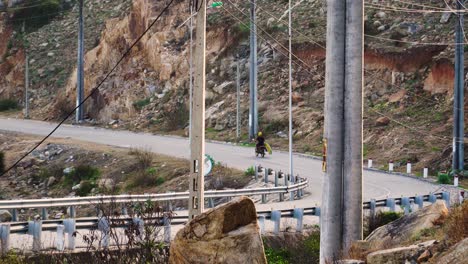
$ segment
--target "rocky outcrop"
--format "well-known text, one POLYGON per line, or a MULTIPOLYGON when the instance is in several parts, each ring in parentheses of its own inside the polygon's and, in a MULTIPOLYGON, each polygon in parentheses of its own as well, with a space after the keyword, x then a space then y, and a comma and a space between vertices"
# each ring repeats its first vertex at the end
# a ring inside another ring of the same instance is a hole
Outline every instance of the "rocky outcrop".
POLYGON ((371 244, 371 248, 377 249, 394 247, 403 244, 419 232, 424 229, 433 227, 435 222, 439 221, 448 215, 448 209, 443 201, 438 201, 434 204, 426 207, 420 210, 404 216, 392 222, 373 231, 366 239, 371 244))
POLYGON ((196 217, 191 221, 181 230, 177 234, 171 245, 169 263, 173 264, 188 263, 256 263, 260 264, 267 263, 264 252, 262 240, 259 231, 254 203, 248 197, 242 197, 222 205, 208 211, 196 217))
POLYGON ((400 247, 388 249, 377 251, 367 255, 367 264, 389 264, 412 263, 417 263, 418 259, 426 252, 437 243, 434 239, 417 245, 413 245, 406 247, 400 247))
POLYGON ((450 249, 446 251, 447 252, 434 263, 442 264, 461 263, 468 263, 468 238, 466 238, 454 246, 450 249))

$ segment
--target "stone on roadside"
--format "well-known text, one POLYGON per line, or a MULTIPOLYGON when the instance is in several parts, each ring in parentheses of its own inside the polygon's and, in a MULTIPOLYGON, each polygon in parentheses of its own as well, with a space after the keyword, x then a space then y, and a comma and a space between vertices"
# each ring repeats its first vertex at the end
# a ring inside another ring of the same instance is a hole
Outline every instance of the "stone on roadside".
POLYGON ((387 117, 379 117, 376 121, 376 125, 379 126, 385 126, 389 124, 390 123, 390 119, 387 117))
POLYGON ((262 239, 259 232, 259 228, 257 222, 257 216, 254 203, 248 197, 242 197, 205 212, 186 224, 184 228, 179 231, 171 245, 169 263, 173 264, 186 263, 248 263, 267 264, 264 252, 262 239))
POLYGON ((434 223, 444 219, 449 213, 444 201, 438 201, 432 205, 427 206, 422 209, 402 217, 386 225, 380 227, 373 231, 366 239, 370 244, 372 249, 379 249, 397 246, 409 241, 422 230, 425 229, 434 227, 434 223))
POLYGON ((12 217, 11 213, 7 210, 0 210, 0 222, 8 222, 12 221, 12 217))

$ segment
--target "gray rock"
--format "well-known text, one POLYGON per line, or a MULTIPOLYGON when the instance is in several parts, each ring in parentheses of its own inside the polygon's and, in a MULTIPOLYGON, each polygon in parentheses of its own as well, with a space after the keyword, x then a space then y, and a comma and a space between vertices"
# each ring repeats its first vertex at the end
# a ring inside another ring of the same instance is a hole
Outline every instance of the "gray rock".
POLYGON ((52 176, 50 178, 49 176, 47 183, 47 187, 49 187, 56 183, 56 178, 52 176))
POLYGON ((380 11, 376 13, 375 16, 376 17, 380 18, 381 19, 382 19, 386 18, 386 13, 382 11, 380 11))
POLYGON ((444 24, 448 22, 450 18, 452 13, 450 12, 446 12, 442 14, 440 21, 440 23, 444 24))
MULTIPOLYGON (((73 167, 68 167, 64 169, 63 172, 63 173, 67 175, 71 173, 73 171, 73 167)), ((70 159, 73 159, 71 155, 70 159)))
POLYGON ((283 138, 287 138, 288 136, 285 132, 281 131, 280 131, 276 133, 277 136, 283 138))
POLYGON ((72 187, 72 191, 75 191, 80 189, 81 188, 81 184, 78 184, 72 187))
POLYGON ((220 85, 214 87, 213 89, 216 93, 221 94, 225 94, 230 90, 234 88, 234 82, 230 81, 226 81, 228 82, 225 82, 220 85))
POLYGON ((442 264, 459 263, 465 263, 468 259, 468 238, 465 238, 465 239, 461 241, 455 245, 451 248, 445 251, 443 255, 435 262, 434 263, 442 264))
POLYGON ((384 25, 381 26, 376 29, 379 31, 385 31, 386 30, 386 26, 384 25))
POLYGON ((0 210, 0 222, 8 222, 12 221, 12 216, 10 212, 6 210, 0 210))

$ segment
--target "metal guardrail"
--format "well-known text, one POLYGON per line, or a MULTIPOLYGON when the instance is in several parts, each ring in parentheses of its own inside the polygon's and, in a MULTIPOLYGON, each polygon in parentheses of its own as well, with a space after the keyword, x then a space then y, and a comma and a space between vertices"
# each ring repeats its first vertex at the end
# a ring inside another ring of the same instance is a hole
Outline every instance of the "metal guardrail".
MULTIPOLYGON (((363 209, 371 210, 378 207, 389 207, 392 211, 392 205, 408 206, 412 203, 419 204, 420 209, 422 206, 421 202, 429 202, 433 203, 437 200, 444 200, 449 206, 449 199, 447 193, 436 193, 427 195, 408 197, 394 198, 390 198, 378 200, 373 200, 363 203, 363 209), (405 204, 407 200, 409 204, 405 204)), ((84 217, 75 219, 76 225, 76 229, 90 229, 97 228, 100 217, 84 217)), ((282 209, 284 210, 261 211, 257 211, 257 215, 259 218, 263 217, 266 219, 272 219, 272 211, 279 211, 281 217, 288 218, 295 218, 295 209, 282 209)), ((13 222, 9 224, 11 228, 11 233, 28 233, 28 222, 13 222)), ((57 220, 42 220, 43 225, 42 230, 45 231, 55 231, 58 225, 63 224, 64 219, 59 219, 57 220)), ((303 208, 302 214, 312 216, 320 216, 320 207, 310 207, 306 208, 303 208)), ((171 220, 171 224, 183 224, 188 221, 188 215, 174 215, 171 220)), ((118 217, 119 222, 124 222, 131 223, 134 219, 130 217, 118 217)), ((112 226, 115 227, 125 227, 125 225, 121 226, 112 226)))
MULTIPOLYGON (((189 199, 189 192, 175 192, 173 193, 154 194, 134 195, 123 195, 101 196, 80 197, 64 198, 37 199, 17 200, 4 200, 0 201, 0 210, 19 209, 42 208, 72 206, 101 204, 118 203, 142 202, 150 200, 155 202, 160 201, 181 200, 185 200, 189 199)), ((288 186, 269 187, 261 188, 225 190, 213 190, 205 192, 205 198, 215 198, 228 197, 245 196, 270 194, 287 193, 303 189, 309 185, 307 180, 303 182, 288 186)))

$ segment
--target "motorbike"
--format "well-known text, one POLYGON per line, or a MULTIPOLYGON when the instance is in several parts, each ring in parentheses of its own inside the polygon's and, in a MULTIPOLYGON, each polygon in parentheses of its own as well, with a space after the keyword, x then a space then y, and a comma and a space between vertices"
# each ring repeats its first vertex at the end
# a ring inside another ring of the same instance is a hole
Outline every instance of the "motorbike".
POLYGON ((259 154, 263 159, 265 155, 266 148, 265 146, 256 146, 256 155, 258 158, 259 154))

